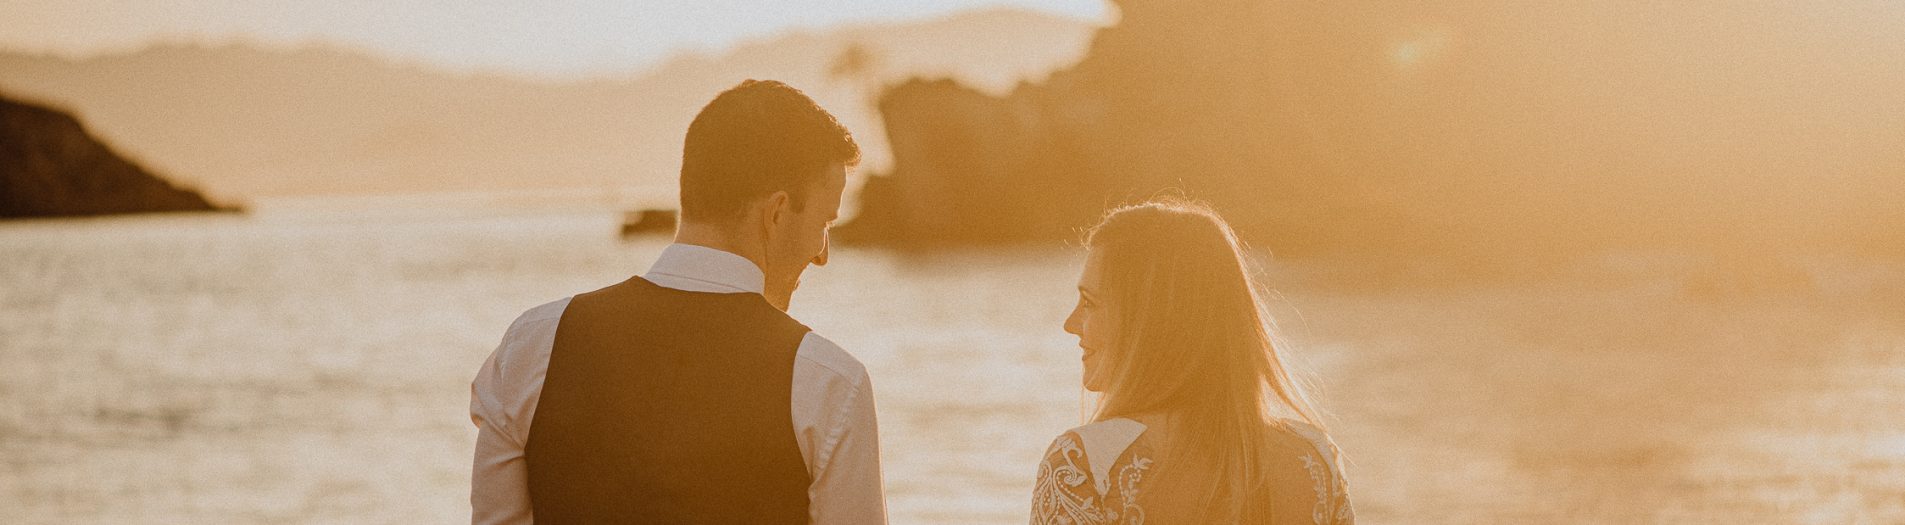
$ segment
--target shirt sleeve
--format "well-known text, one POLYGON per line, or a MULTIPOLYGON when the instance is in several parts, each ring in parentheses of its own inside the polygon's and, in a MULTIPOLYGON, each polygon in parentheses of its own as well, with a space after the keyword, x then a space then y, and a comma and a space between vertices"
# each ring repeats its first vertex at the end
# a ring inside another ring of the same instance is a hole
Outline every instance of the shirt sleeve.
POLYGON ((507 418, 502 415, 489 387, 498 375, 494 353, 480 371, 472 386, 471 415, 478 432, 472 470, 471 523, 475 525, 532 524, 532 516, 527 487, 527 472, 522 443, 509 433, 507 418))
POLYGON ((529 428, 545 376, 557 322, 569 300, 565 299, 537 307, 518 318, 506 332, 501 343, 480 368, 471 385, 471 418, 477 430, 471 477, 471 523, 479 525, 530 524, 533 520, 527 481, 527 468, 524 452, 529 428))
POLYGON ((794 398, 796 427, 804 426, 802 412, 812 415, 812 427, 796 431, 802 438, 812 480, 809 491, 811 521, 818 525, 845 524, 883 524, 887 522, 874 398, 870 380, 858 362, 825 339, 809 335, 800 349, 802 362, 797 362, 794 398))

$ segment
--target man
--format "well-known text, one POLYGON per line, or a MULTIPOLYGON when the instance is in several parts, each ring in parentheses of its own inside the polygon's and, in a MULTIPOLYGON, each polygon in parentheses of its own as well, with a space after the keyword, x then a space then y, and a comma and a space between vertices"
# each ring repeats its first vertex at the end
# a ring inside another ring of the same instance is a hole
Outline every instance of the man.
POLYGON ((802 92, 779 82, 748 80, 724 92, 703 108, 687 130, 680 181, 681 221, 673 244, 664 249, 647 273, 615 285, 533 308, 515 320, 472 384, 471 413, 479 432, 473 470, 472 523, 735 523, 883 524, 885 513, 873 396, 865 369, 855 358, 784 313, 807 265, 828 262, 828 230, 836 218, 847 171, 860 155, 850 133, 802 92))

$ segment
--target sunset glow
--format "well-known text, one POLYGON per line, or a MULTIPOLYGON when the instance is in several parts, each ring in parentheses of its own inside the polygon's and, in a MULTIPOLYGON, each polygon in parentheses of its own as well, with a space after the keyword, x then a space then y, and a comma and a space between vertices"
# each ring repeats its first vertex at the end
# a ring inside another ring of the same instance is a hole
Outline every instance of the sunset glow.
POLYGON ((340 0, 0 0, 0 466, 0 523, 475 523, 505 525, 588 514, 846 525, 1224 523, 1291 525, 1601 523, 1905 523, 1905 111, 1905 1, 1764 2, 1437 0, 1380 3, 1309 0, 340 0))

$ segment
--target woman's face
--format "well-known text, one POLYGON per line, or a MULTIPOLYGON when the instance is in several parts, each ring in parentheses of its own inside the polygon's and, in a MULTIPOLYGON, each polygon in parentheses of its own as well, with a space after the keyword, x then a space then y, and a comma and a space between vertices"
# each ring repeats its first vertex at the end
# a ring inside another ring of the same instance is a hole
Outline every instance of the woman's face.
POLYGON ((1088 257, 1077 288, 1079 296, 1076 306, 1064 323, 1064 331, 1079 337, 1079 346, 1082 350, 1083 382, 1086 389, 1095 392, 1102 392, 1106 386, 1110 367, 1106 363, 1106 351, 1114 348, 1118 332, 1118 320, 1115 307, 1103 284, 1102 258, 1094 252, 1088 257))

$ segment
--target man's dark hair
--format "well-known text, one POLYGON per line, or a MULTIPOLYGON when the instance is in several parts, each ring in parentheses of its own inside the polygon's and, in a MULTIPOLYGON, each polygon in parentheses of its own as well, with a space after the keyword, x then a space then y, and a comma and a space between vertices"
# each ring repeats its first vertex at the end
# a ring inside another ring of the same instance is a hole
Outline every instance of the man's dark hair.
POLYGON ((721 221, 739 217, 749 203, 778 191, 787 191, 797 211, 804 205, 807 190, 833 162, 851 166, 859 161, 860 152, 848 129, 801 91, 778 81, 746 80, 720 94, 703 108, 686 131, 680 179, 681 214, 684 221, 721 221))

